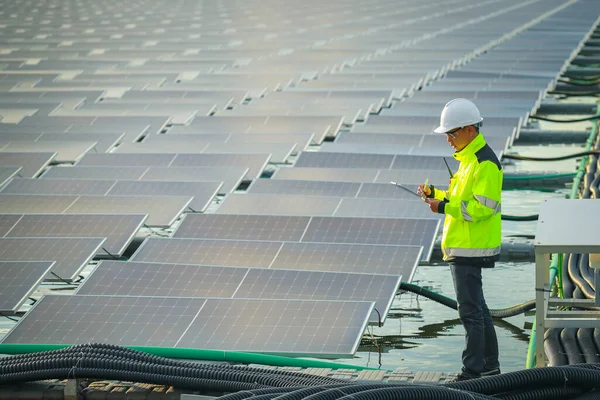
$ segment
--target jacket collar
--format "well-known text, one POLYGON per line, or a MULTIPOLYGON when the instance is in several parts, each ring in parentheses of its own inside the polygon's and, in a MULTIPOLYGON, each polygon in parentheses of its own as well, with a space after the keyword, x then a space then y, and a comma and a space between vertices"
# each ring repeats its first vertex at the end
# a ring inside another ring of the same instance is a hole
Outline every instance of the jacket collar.
POLYGON ((486 145, 486 141, 480 132, 468 145, 461 150, 453 154, 453 157, 459 161, 463 161, 466 160, 472 156, 478 151, 486 145))

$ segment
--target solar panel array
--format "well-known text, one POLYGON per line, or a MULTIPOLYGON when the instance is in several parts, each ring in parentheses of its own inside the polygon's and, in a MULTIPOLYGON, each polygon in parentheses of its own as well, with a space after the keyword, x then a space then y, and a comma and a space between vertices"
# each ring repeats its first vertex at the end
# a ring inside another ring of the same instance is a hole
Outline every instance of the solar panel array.
POLYGON ((102 262, 84 281, 80 294, 42 297, 5 339, 4 343, 80 343, 98 340, 119 344, 205 348, 326 357, 353 356, 374 307, 391 304, 398 279, 410 281, 420 260, 429 260, 444 216, 431 213, 425 203, 389 182, 399 182, 413 191, 426 180, 443 190, 458 165, 443 137, 432 133, 445 102, 458 96, 473 99, 484 115, 483 133, 500 157, 520 134, 521 128, 563 69, 564 62, 595 21, 598 5, 593 0, 530 2, 511 0, 473 4, 429 0, 425 2, 286 2, 272 8, 252 1, 208 7, 202 2, 137 3, 133 8, 106 8, 99 12, 96 3, 86 0, 64 6, 27 0, 4 5, 0 17, 0 119, 0 283, 11 286, 2 307, 13 314, 43 279, 75 280, 92 259, 123 259, 122 263, 102 262), (18 278, 5 279, 17 266, 27 264, 18 278), (385 287, 372 283, 390 275, 385 287), (107 286, 108 271, 117 279, 107 286), (165 270, 168 281, 156 278, 165 270))
POLYGON ((361 335, 373 310, 373 302, 249 299, 212 299, 177 297, 96 296, 71 295, 45 295, 1 342, 5 344, 26 343, 79 344, 91 341, 112 343, 117 345, 198 348, 277 354, 289 356, 308 355, 327 358, 351 357, 357 349, 361 335), (249 316, 253 324, 248 323, 249 316))
MULTIPOLYGON (((362 273, 345 273, 318 271, 296 270, 209 266, 186 264, 171 264, 140 262, 124 262, 102 261, 75 294, 84 295, 192 297, 237 298, 328 300, 339 301, 375 301, 375 308, 384 320, 400 283, 400 276, 362 273)), ((369 320, 375 324, 381 322, 378 314, 374 313, 369 320)))

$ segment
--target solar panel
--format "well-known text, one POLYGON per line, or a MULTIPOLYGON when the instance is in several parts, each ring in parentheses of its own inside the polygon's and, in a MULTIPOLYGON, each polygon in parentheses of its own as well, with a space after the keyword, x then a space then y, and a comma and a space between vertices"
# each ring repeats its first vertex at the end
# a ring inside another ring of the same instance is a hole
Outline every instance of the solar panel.
POLYGON ((249 193, 255 194, 259 193, 266 194, 294 195, 317 196, 348 197, 355 197, 361 185, 359 183, 341 182, 330 182, 303 180, 286 180, 258 179, 252 183, 248 190, 249 193))
POLYGON ((7 166, 20 166, 23 168, 19 173, 24 177, 36 177, 45 168, 46 168, 55 157, 57 153, 18 153, 0 152, 0 165, 7 166))
POLYGON ((373 309, 373 302, 349 302, 294 300, 208 299, 176 347, 242 351, 293 356, 310 356, 322 358, 333 358, 352 357, 356 351, 373 309))
POLYGON ((43 278, 53 266, 55 262, 49 261, 30 262, 14 261, 0 261, 0 276, 2 276, 0 283, 0 311, 4 314, 15 314, 21 306, 41 282, 43 278))
POLYGON ((137 212, 147 214, 148 217, 145 223, 148 225, 158 227, 169 227, 188 207, 193 197, 185 196, 79 196, 65 211, 65 213, 80 214, 95 214, 99 213, 130 214, 137 212))
POLYGON ((66 344, 79 344, 93 342, 108 342, 116 345, 173 347, 255 352, 293 356, 350 357, 355 353, 373 308, 373 302, 356 302, 277 300, 215 299, 157 297, 60 295, 45 295, 3 339, 1 343, 66 344))
POLYGON ((93 150, 96 145, 96 141, 71 141, 65 140, 63 141, 35 142, 31 143, 21 142, 10 142, 2 151, 14 153, 17 152, 30 152, 35 153, 56 151, 55 162, 76 162, 88 152, 93 150))
POLYGON ((226 194, 235 190, 240 184, 250 169, 244 167, 149 167, 146 173, 139 180, 146 181, 151 181, 155 180, 162 181, 180 181, 203 182, 224 182, 219 191, 220 194, 226 194))
MULTIPOLYGON (((446 165, 444 162, 444 157, 438 156, 408 155, 397 155, 390 169, 397 169, 413 171, 418 170, 442 170, 447 171, 446 165)), ((453 172, 457 172, 459 163, 452 157, 445 157, 446 161, 453 172)))
POLYGON ((285 163, 294 151, 296 147, 296 143, 217 143, 209 143, 203 153, 224 154, 270 154, 271 156, 269 160, 270 163, 285 163))
POLYGON ((102 261, 85 280, 75 293, 81 295, 141 296, 192 297, 212 297, 231 298, 239 287, 248 272, 248 268, 242 268, 192 265, 169 263, 102 261))
POLYGON ((4 338, 1 343, 33 343, 77 344, 93 342, 105 342, 117 345, 154 346, 174 347, 204 304, 205 299, 182 298, 84 296, 44 295, 4 338))
POLYGON ((242 214, 265 215, 305 215, 309 216, 314 215, 329 216, 333 215, 339 204, 341 199, 336 197, 322 197, 295 195, 253 194, 239 194, 233 193, 228 196, 218 208, 215 213, 218 214, 242 214))
POLYGON ((173 237, 188 238, 251 240, 299 241, 303 235, 310 220, 310 217, 294 216, 243 215, 192 214, 187 214, 174 232, 173 237))
POLYGON ((147 216, 143 214, 123 215, 98 214, 58 215, 46 214, 48 215, 22 215, 16 225, 4 236, 9 237, 42 237, 46 238, 59 237, 82 238, 94 238, 105 237, 106 241, 102 247, 102 251, 97 255, 112 255, 117 256, 122 254, 144 222, 147 216))
POLYGON ((308 167, 331 168, 360 168, 383 169, 389 169, 394 159, 394 155, 360 154, 317 152, 302 152, 298 157, 295 163, 295 167, 308 167))
POLYGON ((293 152, 304 151, 315 139, 315 135, 311 133, 298 133, 276 134, 268 134, 248 133, 246 134, 232 134, 228 136, 227 143, 238 143, 236 144, 245 143, 296 143, 297 145, 293 152))
POLYGON ((19 174, 22 169, 22 167, 18 166, 0 166, 0 188, 2 188, 8 181, 14 177, 19 175, 19 174))
POLYGON ((116 182, 112 188, 108 191, 107 195, 136 196, 142 196, 146 195, 159 196, 189 196, 194 197, 188 206, 196 212, 202 212, 206 209, 218 192, 222 184, 221 182, 185 182, 163 181, 123 181, 116 182))
MULTIPOLYGON (((5 261, 13 260, 24 261, 45 261, 49 260, 56 261, 51 271, 64 280, 74 280, 95 254, 103 252, 101 249, 105 242, 105 238, 14 238, 0 238, 0 260, 5 261)), ((46 274, 45 279, 52 280, 60 279, 52 274, 46 274)))
POLYGON ((56 195, 30 195, 8 194, 0 194, 0 213, 36 214, 51 213, 63 213, 72 204, 78 199, 78 196, 56 195))
POLYGON ((399 218, 424 218, 443 219, 445 215, 431 212, 428 205, 422 201, 405 200, 399 201, 395 199, 349 198, 344 198, 335 212, 333 216, 342 217, 376 217, 399 218))
POLYGON ((97 142, 95 148, 97 152, 102 153, 106 152, 113 148, 117 144, 124 140, 125 134, 117 133, 79 133, 69 132, 67 133, 43 133, 38 140, 40 142, 47 142, 51 143, 55 141, 82 141, 97 142))
POLYGON ((176 154, 142 154, 120 153, 87 153, 77 164, 77 166, 147 166, 169 166, 174 158, 176 154))
POLYGON ((106 180, 115 180, 120 179, 129 180, 138 179, 150 168, 145 166, 139 167, 111 166, 78 166, 70 167, 54 166, 49 168, 40 178, 65 179, 83 179, 106 180))
POLYGON ((280 168, 273 174, 272 179, 282 180, 286 179, 291 180, 301 180, 350 182, 373 182, 376 178, 380 170, 376 169, 344 168, 332 168, 296 167, 290 168, 280 168))
POLYGON ((313 217, 310 222, 301 240, 303 242, 345 243, 352 244, 375 244, 398 245, 419 245, 424 247, 423 260, 429 260, 434 242, 440 225, 439 219, 403 219, 379 218, 321 217, 313 217))
MULTIPOLYGON (((450 175, 447 169, 429 170, 425 169, 417 170, 409 170, 395 169, 393 170, 381 170, 376 178, 375 182, 389 185, 390 181, 393 181, 415 187, 419 184, 424 182, 428 179, 430 184, 434 185, 436 187, 442 187, 447 188, 450 180, 450 175)), ((452 173, 456 172, 455 168, 452 173)))
POLYGON ((250 168, 245 179, 252 180, 258 178, 270 160, 270 154, 178 154, 169 166, 176 167, 213 167, 217 166, 228 167, 237 167, 250 168))
POLYGON ((260 267, 267 268, 272 264, 282 247, 282 242, 196 239, 171 238, 167 239, 159 238, 147 238, 130 259, 137 261, 206 265, 260 267))
POLYGON ((391 275, 402 276, 404 281, 410 282, 421 258, 423 248, 419 246, 373 245, 329 243, 301 243, 285 242, 278 253, 270 268, 308 270, 391 275))
POLYGON ((343 273, 335 272, 270 269, 250 269, 235 292, 234 298, 281 299, 321 300, 338 301, 375 301, 375 308, 381 316, 373 312, 370 318, 370 322, 376 324, 384 321, 400 284, 400 276, 343 273))
POLYGON ((46 179, 24 178, 20 178, 14 180, 8 184, 5 188, 1 190, 2 194, 32 194, 77 195, 105 195, 114 184, 114 181, 100 180, 66 179, 46 179))
MULTIPOLYGON (((259 268, 220 267, 195 265, 132 262, 102 261, 77 290, 76 295, 132 296, 203 297, 251 299, 286 299, 348 301, 375 301, 375 309, 379 312, 383 323, 400 283, 400 276, 292 270, 271 270, 259 268)), ((378 323, 380 319, 377 313, 373 313, 370 319, 371 323, 378 323)))
POLYGON ((21 218, 23 216, 19 215, 12 215, 0 214, 0 236, 5 236, 15 225, 21 218))
MULTIPOLYGON (((386 199, 393 199, 413 201, 416 200, 419 204, 419 199, 401 188, 391 184, 389 181, 384 183, 363 183, 358 194, 357 198, 386 199)), ((403 186, 417 193, 418 184, 415 184, 408 183, 403 186)), ((446 190, 448 185, 444 185, 435 186, 437 189, 446 190)), ((395 204, 403 204, 398 202, 395 204)))

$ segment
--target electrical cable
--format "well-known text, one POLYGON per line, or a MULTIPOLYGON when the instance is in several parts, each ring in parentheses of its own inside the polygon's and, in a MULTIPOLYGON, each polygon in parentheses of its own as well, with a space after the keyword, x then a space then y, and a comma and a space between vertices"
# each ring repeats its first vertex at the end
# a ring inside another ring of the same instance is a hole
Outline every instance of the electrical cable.
POLYGON ((50 271, 51 274, 64 283, 68 285, 71 285, 71 283, 62 278, 52 271, 50 271))
POLYGON ((506 215, 502 214, 501 217, 502 220, 513 221, 537 221, 539 218, 539 214, 536 214, 524 216, 518 216, 506 215))
POLYGON ((115 260, 119 260, 119 258, 108 251, 105 247, 101 247, 103 251, 104 251, 111 257, 115 260))
POLYGON ((20 321, 19 320, 12 317, 6 315, 1 312, 0 311, 0 316, 3 317, 4 317, 12 321, 16 322, 20 321))
MULTIPOLYGON (((411 283, 401 282, 399 289, 403 290, 423 296, 438 303, 446 306, 455 310, 457 310, 457 304, 456 300, 411 283)), ((530 301, 506 308, 502 309, 490 309, 491 316, 495 318, 505 318, 521 314, 531 310, 535 309, 535 300, 530 300, 530 301)))
POLYGON ((557 119, 546 117, 536 115, 532 115, 528 118, 534 119, 551 122, 558 123, 575 123, 579 122, 592 121, 600 118, 600 115, 597 115, 586 117, 574 119, 566 120, 557 119))
POLYGON ((546 158, 524 156, 507 154, 503 155, 503 158, 510 159, 526 161, 559 161, 571 159, 580 157, 585 156, 597 154, 600 155, 600 150, 589 150, 591 151, 586 151, 572 154, 563 156, 546 158))

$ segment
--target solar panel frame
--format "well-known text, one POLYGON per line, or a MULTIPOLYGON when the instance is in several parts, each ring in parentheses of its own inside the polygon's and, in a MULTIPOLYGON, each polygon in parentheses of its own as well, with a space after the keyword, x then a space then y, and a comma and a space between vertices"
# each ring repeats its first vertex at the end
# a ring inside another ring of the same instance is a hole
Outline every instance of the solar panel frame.
POLYGON ((4 237, 101 237, 106 237, 106 242, 102 247, 103 253, 99 253, 96 257, 107 256, 112 257, 122 255, 126 248, 147 219, 147 214, 98 214, 50 214, 20 215, 18 221, 4 237), (98 223, 105 219, 105 229, 98 231, 98 223))
POLYGON ((55 263, 54 261, 6 261, 2 260, 0 263, 0 274, 3 278, 0 284, 0 313, 7 315, 15 315, 18 310, 34 291, 42 281, 44 276, 49 272, 55 263))
POLYGON ((233 240, 175 238, 146 238, 130 258, 133 261, 191 264, 205 265, 243 267, 261 267, 268 268, 275 260, 283 245, 283 242, 275 241, 233 240))
POLYGON ((368 274, 356 274, 340 272, 252 268, 248 270, 232 298, 284 299, 343 301, 371 301, 375 303, 374 310, 369 319, 370 324, 382 324, 385 320, 401 282, 401 276, 378 275, 368 274), (374 292, 383 296, 373 296, 374 292))
POLYGON ((49 272, 43 279, 51 281, 71 281, 75 279, 81 271, 94 257, 101 249, 107 238, 40 238, 6 237, 0 239, 0 261, 40 261, 53 260, 55 263, 51 270, 57 277, 49 272))
POLYGON ((194 166, 198 167, 207 166, 216 166, 223 164, 228 167, 237 166, 249 169, 245 177, 248 180, 252 180, 257 179, 270 161, 272 155, 268 154, 229 154, 225 153, 219 154, 204 153, 202 154, 178 154, 169 165, 171 167, 187 167, 194 166))
POLYGON ((307 301, 287 300, 230 299, 208 299, 176 347, 191 348, 205 348, 217 350, 232 350, 225 344, 228 339, 236 343, 235 351, 253 352, 294 357, 301 356, 324 358, 351 358, 355 353, 374 307, 372 302, 307 301), (230 323, 240 319, 246 319, 251 316, 252 326, 245 330, 232 328, 230 323), (285 342, 294 342, 290 350, 283 350, 285 342), (317 346, 312 338, 322 336, 323 332, 326 339, 316 340, 317 346), (336 328, 336 322, 348 328, 336 328), (251 332, 251 328, 255 328, 256 332, 251 332), (260 309, 260 315, 255 311, 260 309), (329 327, 324 327, 326 321, 329 327), (307 341, 302 344, 301 339, 307 341))
POLYGON ((291 241, 298 241, 303 236, 311 217, 299 216, 284 216, 250 215, 186 214, 179 225, 174 231, 172 237, 185 238, 250 240, 291 241), (236 224, 242 225, 244 229, 240 229, 236 224))
POLYGON ((431 212, 427 204, 421 201, 406 200, 400 201, 393 199, 369 198, 343 198, 333 216, 340 217, 374 217, 397 218, 411 218, 438 219, 443 220, 445 215, 431 212))
POLYGON ((248 193, 255 194, 269 194, 292 195, 319 196, 344 197, 355 197, 358 193, 361 186, 361 183, 341 182, 313 181, 307 180, 284 180, 262 179, 256 179, 247 189, 248 193))
POLYGON ((214 214, 240 214, 263 215, 301 215, 311 216, 315 215, 326 216, 332 216, 337 209, 342 199, 337 197, 292 195, 258 194, 247 193, 243 194, 232 193, 221 203, 214 214))
POLYGON ((141 211, 149 216, 144 224, 155 227, 170 227, 188 207, 193 198, 189 196, 127 196, 107 195, 105 196, 80 196, 63 212, 73 214, 93 214, 102 213, 103 209, 105 213, 124 214, 130 214, 141 211))
POLYGON ((239 267, 229 267, 189 264, 124 261, 101 261, 74 293, 80 295, 127 296, 139 297, 143 296, 158 297, 232 298, 247 274, 249 268, 239 267))
POLYGON ((377 169, 345 168, 329 168, 307 167, 298 167, 294 166, 289 168, 278 168, 270 178, 274 180, 302 180, 346 182, 373 182, 381 171, 377 169))
POLYGON ((0 194, 0 213, 11 214, 35 214, 64 213, 78 198, 78 196, 68 195, 59 195, 9 194, 0 194))
POLYGON ((77 179, 92 180, 116 180, 120 179, 129 180, 136 180, 142 177, 150 167, 102 166, 80 166, 79 165, 66 167, 60 166, 53 166, 46 170, 40 178, 47 179, 68 179, 73 180, 77 179))
POLYGON ((138 179, 142 181, 170 181, 168 180, 187 182, 222 182, 218 194, 227 194, 237 189, 242 182, 249 171, 249 168, 207 167, 148 167, 145 173, 138 179))
POLYGON ((108 341, 116 345, 126 345, 174 347, 178 340, 205 303, 206 299, 182 298, 112 296, 70 296, 47 294, 39 300, 2 340, 1 343, 32 343, 81 344, 95 341, 104 342, 108 341), (157 332, 160 327, 168 327, 168 331, 157 332), (133 336, 134 340, 127 340, 126 334, 133 336), (139 321, 139 326, 135 325, 139 321))
POLYGON ((394 160, 394 155, 361 154, 357 153, 341 153, 323 152, 301 152, 293 166, 298 167, 340 168, 384 169, 390 169, 394 160))
POLYGON ((57 156, 57 152, 49 153, 51 152, 43 153, 26 153, 0 152, 0 165, 13 165, 22 167, 21 174, 24 177, 32 178, 38 176, 55 158, 57 156))
POLYGON ((3 237, 9 233, 10 231, 17 223, 22 217, 22 215, 16 214, 0 214, 0 237, 3 237))
POLYGON ((167 153, 163 154, 148 154, 126 153, 88 153, 77 162, 75 166, 143 166, 147 167, 156 166, 169 166, 175 158, 176 154, 167 153))
POLYGON ((326 300, 333 301, 374 301, 377 313, 371 314, 370 323, 375 324, 383 323, 401 282, 401 276, 306 270, 292 270, 186 264, 121 261, 101 261, 74 294, 80 295, 172 297, 264 299, 326 300))
POLYGON ((19 175, 21 170, 24 168, 20 166, 0 166, 0 192, 4 186, 12 179, 17 175, 19 175))
POLYGON ((298 242, 285 242, 271 264, 269 268, 308 270, 339 272, 376 274, 402 276, 405 281, 410 282, 423 255, 423 246, 392 245, 349 244, 335 243, 298 242))
POLYGON ((125 346, 142 346, 188 348, 200 348, 214 350, 246 351, 291 356, 317 356, 321 358, 351 358, 355 353, 374 307, 374 302, 314 301, 238 299, 214 299, 157 297, 62 295, 48 294, 38 301, 1 341, 2 344, 26 343, 31 344, 80 344, 99 341, 125 346), (242 318, 252 314, 252 326, 242 318), (313 343, 314 336, 322 338, 313 343), (302 344, 301 339, 311 341, 302 344), (235 345, 227 345, 226 339, 235 345))
POLYGON ((300 242, 344 243, 353 244, 384 244, 407 245, 424 245, 423 261, 429 261, 435 240, 441 223, 439 219, 408 219, 386 218, 346 217, 313 217, 310 222, 300 242), (420 236, 414 233, 418 231, 422 232, 420 236))
POLYGON ((102 180, 66 179, 48 179, 26 178, 19 178, 12 181, 6 186, 0 190, 0 193, 5 194, 68 195, 106 195, 114 184, 114 181, 102 180))
POLYGON ((223 183, 221 182, 201 182, 167 181, 159 181, 119 180, 108 190, 107 195, 131 196, 166 196, 170 195, 181 196, 191 196, 193 197, 188 206, 195 212, 204 212, 217 194, 223 183))
POLYGON ((86 154, 96 147, 97 141, 66 141, 49 141, 45 142, 41 141, 37 141, 32 143, 24 142, 10 142, 5 148, 0 151, 13 153, 22 152, 28 152, 39 153, 43 152, 56 151, 56 155, 53 161, 65 163, 70 162, 74 163, 81 159, 86 154))

